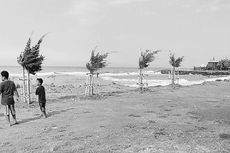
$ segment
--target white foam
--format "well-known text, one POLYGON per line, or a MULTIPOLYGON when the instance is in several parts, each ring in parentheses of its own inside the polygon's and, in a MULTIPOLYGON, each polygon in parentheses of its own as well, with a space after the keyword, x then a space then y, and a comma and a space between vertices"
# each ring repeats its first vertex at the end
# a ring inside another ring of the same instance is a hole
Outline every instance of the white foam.
POLYGON ((101 78, 108 81, 121 82, 135 82, 138 80, 134 79, 122 79, 106 76, 108 77, 103 77, 101 78))
POLYGON ((213 81, 222 80, 220 81, 229 80, 230 78, 230 76, 224 76, 226 77, 213 78, 206 79, 205 81, 209 82, 213 81))
POLYGON ((136 72, 129 72, 125 73, 103 73, 99 75, 101 76, 131 76, 138 75, 138 73, 136 72))
MULTIPOLYGON (((68 75, 81 76, 85 76, 87 75, 85 74, 89 72, 78 71, 80 72, 40 72, 35 75, 38 76, 49 76, 58 75, 56 76, 61 75, 68 75)), ((121 73, 123 72, 117 73, 101 73, 98 75, 104 77, 107 76, 137 76, 139 75, 138 71, 136 72, 129 72, 121 73)), ((161 74, 160 72, 150 71, 145 71, 144 74, 151 75, 161 74)), ((16 77, 22 77, 22 73, 17 73, 19 74, 14 73, 16 74, 11 74, 11 76, 16 77)))
MULTIPOLYGON (((44 72, 40 73, 40 72, 35 75, 37 76, 50 76, 57 75, 55 76, 64 75, 70 75, 81 76, 85 76, 87 72, 44 72)), ((15 77, 22 77, 22 72, 21 74, 13 73, 15 74, 10 74, 10 76, 15 77)))
MULTIPOLYGON (((228 80, 230 79, 230 76, 225 76, 227 77, 211 78, 202 80, 190 81, 189 81, 185 79, 179 79, 178 82, 177 81, 176 79, 176 81, 177 83, 183 86, 188 86, 201 84, 205 82, 213 82, 219 80, 223 80, 221 81, 228 80)), ((138 83, 137 85, 138 79, 122 79, 111 77, 102 77, 102 79, 115 82, 119 82, 117 83, 119 84, 131 87, 138 87, 138 83)), ((143 82, 149 86, 166 86, 171 84, 171 80, 146 80, 143 82)))
POLYGON ((189 81, 185 79, 179 79, 179 84, 183 86, 188 86, 201 84, 206 81, 202 80, 194 81, 189 81))
MULTIPOLYGON (((119 84, 131 87, 138 87, 138 79, 122 79, 111 77, 102 77, 102 79, 109 81, 115 82, 119 82, 117 83, 119 84)), ((147 84, 149 85, 147 86, 166 86, 170 84, 170 80, 145 80, 144 83, 147 84)))
MULTIPOLYGON (((119 84, 131 87, 138 87, 138 78, 134 79, 127 79, 127 76, 137 76, 139 75, 138 71, 136 72, 117 73, 101 73, 99 76, 103 79, 105 80, 119 83, 119 84), (126 76, 126 78, 115 78, 119 76, 119 77, 126 76)), ((230 76, 225 76, 227 77, 210 78, 201 80, 191 81, 184 79, 179 79, 179 84, 183 86, 189 86, 194 85, 201 84, 205 82, 211 82, 219 80, 230 80, 230 76)), ((47 72, 37 73, 36 76, 55 76, 53 75, 60 76, 65 75, 78 76, 85 77, 87 72, 80 71, 78 72, 47 72)), ((147 86, 166 86, 172 83, 170 79, 165 80, 161 80, 153 79, 151 80, 145 80, 145 83, 149 85, 147 86)), ((149 75, 163 75, 159 72, 155 71, 145 71, 144 74, 149 75)), ((22 77, 22 73, 17 74, 17 73, 9 75, 12 77, 22 77)))
POLYGON ((86 76, 86 73, 88 72, 55 72, 55 75, 69 75, 82 76, 86 76))
POLYGON ((147 71, 145 72, 144 73, 144 74, 155 75, 161 75, 161 72, 159 71, 147 71))
MULTIPOLYGON (((99 75, 103 77, 108 76, 138 76, 139 74, 137 69, 137 72, 133 72, 119 73, 103 73, 99 75)), ((161 72, 151 71, 146 71, 144 72, 143 73, 143 74, 152 75, 161 74, 161 72)))
POLYGON ((13 73, 13 75, 11 72, 10 77, 22 77, 22 74, 13 73))

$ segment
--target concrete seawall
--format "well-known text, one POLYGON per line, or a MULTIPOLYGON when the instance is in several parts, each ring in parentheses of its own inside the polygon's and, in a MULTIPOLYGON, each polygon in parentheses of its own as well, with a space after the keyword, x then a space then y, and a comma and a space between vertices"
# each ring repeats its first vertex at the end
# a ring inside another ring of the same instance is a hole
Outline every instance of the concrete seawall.
MULTIPOLYGON (((230 71, 213 71, 209 70, 205 71, 193 70, 178 70, 177 69, 176 74, 183 75, 192 75, 190 74, 195 75, 202 75, 206 76, 211 75, 230 75, 230 71)), ((161 73, 164 74, 169 74, 170 72, 170 70, 169 69, 168 69, 161 70, 161 73)))

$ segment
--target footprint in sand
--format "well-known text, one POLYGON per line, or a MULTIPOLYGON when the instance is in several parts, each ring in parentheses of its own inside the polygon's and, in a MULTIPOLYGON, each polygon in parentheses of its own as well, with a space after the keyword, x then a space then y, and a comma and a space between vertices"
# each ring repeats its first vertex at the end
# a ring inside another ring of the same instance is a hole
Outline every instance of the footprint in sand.
POLYGON ((53 130, 55 130, 59 128, 55 125, 51 125, 50 127, 46 127, 43 129, 43 133, 48 133, 52 131, 53 130))
POLYGON ((80 137, 75 137, 70 140, 80 140, 80 137))
POLYGON ((136 125, 132 124, 128 124, 123 127, 127 128, 131 128, 131 129, 136 127, 136 125))
POLYGON ((170 109, 164 109, 164 111, 173 111, 170 109))
POLYGON ((127 116, 131 117, 142 117, 140 115, 134 114, 131 114, 127 116))
POLYGON ((34 116, 40 116, 42 114, 34 114, 34 116))
POLYGON ((145 129, 144 130, 149 128, 147 126, 143 126, 142 128, 141 126, 141 129, 145 129))
POLYGON ((77 137, 72 138, 72 140, 83 140, 93 137, 93 135, 85 135, 87 136, 77 137))
POLYGON ((159 118, 167 118, 168 116, 168 114, 163 115, 157 117, 159 118))
POLYGON ((86 111, 82 112, 85 114, 91 113, 92 112, 86 111))
POLYGON ((157 114, 155 113, 157 112, 153 111, 149 110, 151 111, 146 111, 143 113, 152 113, 157 114))
POLYGON ((157 123, 155 122, 157 121, 152 120, 148 120, 148 123, 151 124, 157 123))
POLYGON ((3 142, 1 146, 3 147, 4 146, 11 146, 13 145, 9 142, 3 142))
POLYGON ((59 128, 55 125, 53 125, 52 124, 51 129, 57 129, 59 128))
POLYGON ((63 126, 63 128, 58 129, 58 132, 66 132, 66 130, 63 126))
POLYGON ((31 137, 27 137, 23 138, 29 140, 33 138, 32 136, 31 137))
POLYGON ((222 125, 228 125, 229 126, 230 125, 230 121, 228 120, 215 120, 214 123, 222 125))
POLYGON ((219 134, 219 136, 221 139, 230 140, 230 134, 221 133, 223 134, 219 134))
POLYGON ((66 135, 62 134, 61 135, 57 135, 52 138, 52 139, 57 140, 62 140, 60 139, 66 135))
POLYGON ((195 126, 195 129, 196 127, 199 131, 203 131, 209 129, 205 127, 201 127, 195 126))
POLYGON ((186 114, 192 119, 197 119, 201 120, 201 115, 200 117, 197 113, 193 112, 187 112, 186 114))
POLYGON ((183 122, 186 124, 191 125, 193 123, 189 122, 183 122))
POLYGON ((74 134, 74 132, 70 132, 69 131, 68 136, 73 136, 74 134))
POLYGON ((180 114, 174 114, 171 116, 183 116, 180 114))

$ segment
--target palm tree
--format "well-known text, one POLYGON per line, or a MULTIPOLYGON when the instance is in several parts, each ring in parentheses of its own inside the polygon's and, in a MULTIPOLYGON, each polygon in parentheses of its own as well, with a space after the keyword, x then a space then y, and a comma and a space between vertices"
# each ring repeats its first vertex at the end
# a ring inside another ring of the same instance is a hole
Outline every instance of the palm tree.
POLYGON ((175 53, 170 53, 170 58, 169 62, 172 67, 172 73, 171 71, 172 79, 172 86, 176 85, 175 84, 175 68, 176 68, 180 67, 182 62, 184 58, 184 56, 176 58, 175 55, 175 53))
POLYGON ((43 35, 39 40, 36 45, 31 47, 31 38, 28 39, 26 46, 23 52, 21 52, 21 53, 17 59, 18 63, 22 66, 23 70, 23 91, 25 102, 27 99, 28 104, 30 104, 30 74, 34 75, 38 72, 42 70, 41 64, 42 65, 44 58, 44 56, 42 55, 40 55, 40 44, 42 43, 43 39, 46 35, 43 35), (26 79, 25 74, 25 70, 27 73, 27 94, 26 96, 25 81, 26 79))
POLYGON ((141 90, 142 90, 144 86, 143 81, 143 76, 144 78, 142 70, 148 67, 152 61, 153 62, 155 60, 155 56, 159 51, 160 50, 155 51, 149 50, 144 51, 146 52, 141 52, 141 54, 139 58, 139 85, 141 90))
POLYGON ((107 63, 106 58, 108 57, 108 53, 103 54, 97 53, 95 55, 95 50, 92 50, 90 60, 86 65, 86 67, 89 71, 90 72, 86 74, 90 76, 88 76, 86 82, 86 86, 85 95, 92 96, 93 94, 93 75, 97 74, 98 76, 98 73, 94 73, 97 71, 102 68, 106 67, 107 65, 107 63))

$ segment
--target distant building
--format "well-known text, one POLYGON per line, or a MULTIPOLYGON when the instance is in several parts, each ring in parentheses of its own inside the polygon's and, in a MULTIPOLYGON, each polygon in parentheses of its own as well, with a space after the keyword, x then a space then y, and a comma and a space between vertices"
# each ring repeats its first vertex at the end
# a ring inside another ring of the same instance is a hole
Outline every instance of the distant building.
POLYGON ((200 65, 202 66, 196 67, 194 67, 194 70, 203 71, 201 70, 206 70, 206 66, 200 65))
POLYGON ((214 57, 212 60, 210 60, 206 66, 203 64, 202 65, 198 67, 194 67, 194 70, 200 70, 198 71, 207 70, 218 70, 218 65, 219 61, 216 61, 214 57))
POLYGON ((206 67, 206 70, 218 70, 218 61, 214 60, 216 59, 214 58, 210 61, 209 61, 206 67))

